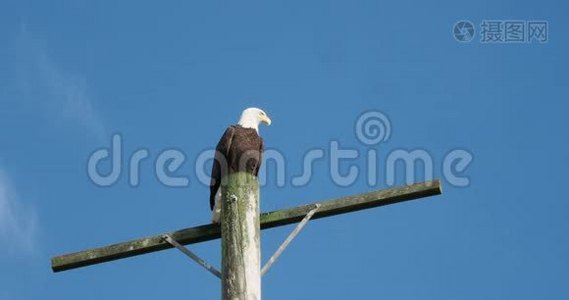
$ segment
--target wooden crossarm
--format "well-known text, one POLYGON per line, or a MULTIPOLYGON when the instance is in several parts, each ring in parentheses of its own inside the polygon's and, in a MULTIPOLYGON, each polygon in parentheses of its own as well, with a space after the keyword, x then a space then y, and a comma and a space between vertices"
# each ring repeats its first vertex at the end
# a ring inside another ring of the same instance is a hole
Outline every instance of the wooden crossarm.
MULTIPOLYGON (((440 180, 434 180, 426 182, 376 191, 330 200, 319 202, 321 208, 312 216, 312 220, 355 211, 441 194, 442 192, 440 180)), ((52 258, 51 263, 53 272, 58 272, 144 254, 172 248, 171 244, 164 240, 164 234, 147 237, 63 255, 52 258)), ((301 221, 316 203, 309 204, 270 212, 261 214, 260 222, 261 230, 290 224, 301 221)), ((167 233, 179 243, 184 245, 196 243, 220 238, 220 227, 216 224, 208 224, 167 233)))

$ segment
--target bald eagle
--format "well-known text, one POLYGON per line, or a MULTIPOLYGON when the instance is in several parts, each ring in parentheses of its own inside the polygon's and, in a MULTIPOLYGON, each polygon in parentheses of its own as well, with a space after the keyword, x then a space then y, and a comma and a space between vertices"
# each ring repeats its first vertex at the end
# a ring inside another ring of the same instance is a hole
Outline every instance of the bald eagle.
POLYGON ((212 170, 210 185, 210 208, 212 211, 212 223, 219 223, 221 210, 220 200, 221 198, 221 181, 223 177, 236 172, 247 172, 257 176, 261 164, 264 147, 262 138, 259 135, 258 128, 260 123, 271 124, 271 120, 265 112, 258 108, 248 108, 243 111, 237 124, 229 126, 217 144, 212 170))

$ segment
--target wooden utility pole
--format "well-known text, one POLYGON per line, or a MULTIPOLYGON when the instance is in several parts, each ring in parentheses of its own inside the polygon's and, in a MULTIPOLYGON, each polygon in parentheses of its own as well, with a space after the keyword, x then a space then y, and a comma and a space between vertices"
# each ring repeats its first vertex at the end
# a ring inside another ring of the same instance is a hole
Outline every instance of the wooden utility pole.
POLYGON ((222 300, 229 300, 244 299, 257 300, 261 299, 260 247, 259 193, 258 178, 248 173, 241 172, 228 175, 227 184, 222 186, 221 215, 222 261, 222 300))

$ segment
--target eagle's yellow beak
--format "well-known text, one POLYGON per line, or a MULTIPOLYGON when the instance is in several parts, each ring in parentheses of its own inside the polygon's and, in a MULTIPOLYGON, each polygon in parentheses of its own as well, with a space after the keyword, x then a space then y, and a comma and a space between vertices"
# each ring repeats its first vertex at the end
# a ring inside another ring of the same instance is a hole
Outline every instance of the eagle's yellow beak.
POLYGON ((268 126, 272 125, 271 124, 271 120, 268 116, 264 115, 261 115, 261 122, 265 123, 268 126))

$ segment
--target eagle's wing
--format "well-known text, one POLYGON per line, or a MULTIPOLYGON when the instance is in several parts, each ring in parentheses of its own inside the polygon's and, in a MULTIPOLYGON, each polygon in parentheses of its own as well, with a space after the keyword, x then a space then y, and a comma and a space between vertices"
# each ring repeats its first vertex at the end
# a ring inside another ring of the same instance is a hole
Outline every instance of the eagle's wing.
POLYGON ((217 192, 220 187, 223 175, 228 175, 223 173, 227 173, 228 169, 228 164, 227 160, 229 157, 229 153, 231 146, 235 130, 234 126, 230 126, 225 132, 222 136, 217 145, 213 163, 211 176, 210 187, 210 209, 213 210, 215 203, 215 196, 217 192))
POLYGON ((254 171, 254 175, 257 176, 261 165, 262 163, 264 148, 263 138, 259 137, 260 141, 259 148, 258 152, 259 150, 258 160, 254 171))

